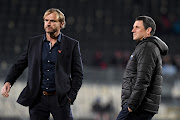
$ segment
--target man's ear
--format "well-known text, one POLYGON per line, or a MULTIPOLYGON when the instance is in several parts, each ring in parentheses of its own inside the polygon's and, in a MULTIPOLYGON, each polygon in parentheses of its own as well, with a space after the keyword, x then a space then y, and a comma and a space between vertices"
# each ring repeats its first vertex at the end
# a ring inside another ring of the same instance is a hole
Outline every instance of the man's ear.
POLYGON ((146 30, 147 34, 149 34, 149 36, 152 30, 151 26, 150 28, 149 26, 146 30))
POLYGON ((64 22, 60 22, 60 28, 63 28, 64 24, 64 22))

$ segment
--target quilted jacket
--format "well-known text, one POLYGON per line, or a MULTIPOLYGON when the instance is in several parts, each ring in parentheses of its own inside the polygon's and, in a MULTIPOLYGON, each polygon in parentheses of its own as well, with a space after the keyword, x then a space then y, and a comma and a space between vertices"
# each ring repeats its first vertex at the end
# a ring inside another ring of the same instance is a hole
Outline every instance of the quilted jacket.
POLYGON ((152 113, 157 113, 159 108, 159 105, 161 100, 162 84, 163 80, 162 73, 162 56, 166 55, 168 52, 168 46, 159 38, 155 36, 151 36, 153 37, 148 37, 138 42, 134 51, 130 57, 124 73, 122 87, 122 92, 121 96, 122 100, 122 104, 127 103, 129 107, 132 111, 143 110, 148 111, 152 113))

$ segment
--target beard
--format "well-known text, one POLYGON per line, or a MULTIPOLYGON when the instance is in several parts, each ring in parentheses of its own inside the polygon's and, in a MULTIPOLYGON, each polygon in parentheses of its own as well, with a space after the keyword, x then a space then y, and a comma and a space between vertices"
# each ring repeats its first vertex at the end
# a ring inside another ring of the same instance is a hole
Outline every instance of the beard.
POLYGON ((53 29, 52 27, 47 26, 45 29, 46 33, 52 34, 58 31, 56 30, 58 29, 53 29))

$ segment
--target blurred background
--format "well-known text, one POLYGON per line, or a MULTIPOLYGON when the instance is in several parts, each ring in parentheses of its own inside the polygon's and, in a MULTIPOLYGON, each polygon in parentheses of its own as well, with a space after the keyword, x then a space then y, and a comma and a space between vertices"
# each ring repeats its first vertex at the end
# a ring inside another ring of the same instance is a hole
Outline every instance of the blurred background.
MULTIPOLYGON (((115 120, 116 117, 121 109, 121 90, 122 76, 127 62, 136 44, 132 39, 132 35, 131 31, 135 18, 140 15, 147 15, 152 17, 155 21, 157 25, 157 30, 155 35, 159 37, 169 45, 169 55, 163 58, 163 74, 164 78, 162 100, 160 107, 159 114, 155 115, 154 120, 180 120, 180 77, 179 73, 180 67, 180 49, 179 45, 180 31, 180 0, 1 0, 0 3, 0 79, 0 88, 2 87, 8 71, 17 58, 22 52, 29 37, 35 36, 40 34, 44 34, 43 23, 43 15, 46 10, 52 7, 60 9, 66 15, 66 28, 62 30, 63 33, 71 37, 80 41, 81 50, 84 67, 84 78, 82 87, 72 108, 73 114, 75 120, 115 120)), ((6 99, 0 96, 0 120, 29 120, 28 108, 19 105, 16 101, 22 89, 25 87, 27 75, 27 70, 25 70, 22 76, 17 81, 11 90, 10 97, 6 99)))

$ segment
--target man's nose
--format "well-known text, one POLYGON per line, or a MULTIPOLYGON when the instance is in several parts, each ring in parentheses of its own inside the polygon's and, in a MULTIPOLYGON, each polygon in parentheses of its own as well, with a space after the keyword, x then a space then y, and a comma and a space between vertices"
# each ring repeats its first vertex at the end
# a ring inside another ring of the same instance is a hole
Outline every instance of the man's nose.
POLYGON ((48 22, 47 20, 47 24, 50 25, 51 23, 50 19, 48 22))
POLYGON ((130 31, 134 33, 134 28, 130 31))

